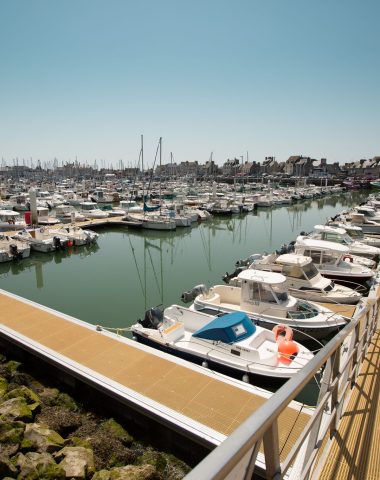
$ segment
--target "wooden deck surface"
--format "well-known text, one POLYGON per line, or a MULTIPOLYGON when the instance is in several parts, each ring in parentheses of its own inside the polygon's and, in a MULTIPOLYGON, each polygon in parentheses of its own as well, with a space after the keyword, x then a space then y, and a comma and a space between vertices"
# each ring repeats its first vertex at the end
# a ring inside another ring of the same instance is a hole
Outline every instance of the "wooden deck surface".
POLYGON ((343 416, 337 433, 333 441, 324 467, 319 477, 320 480, 380 480, 380 457, 379 453, 380 443, 380 332, 379 329, 374 336, 351 395, 347 409, 343 416))
MULTIPOLYGON (((199 372, 145 350, 125 343, 79 324, 62 317, 57 312, 53 313, 4 293, 0 293, 0 323, 12 330, 49 349, 147 397, 195 421, 224 435, 228 435, 259 407, 266 401, 264 397, 199 372)), ((282 458, 287 454, 309 418, 301 406, 296 409, 288 407, 281 415, 279 420, 280 446, 282 458)))

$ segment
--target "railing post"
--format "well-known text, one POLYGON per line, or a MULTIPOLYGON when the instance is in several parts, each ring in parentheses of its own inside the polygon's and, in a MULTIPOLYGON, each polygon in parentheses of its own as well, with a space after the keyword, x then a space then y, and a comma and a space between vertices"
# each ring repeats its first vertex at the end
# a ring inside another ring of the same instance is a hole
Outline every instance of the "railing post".
POLYGON ((360 336, 360 330, 361 324, 364 322, 360 321, 359 321, 355 328, 353 332, 354 337, 355 336, 354 350, 353 359, 352 357, 351 380, 351 387, 352 389, 354 385, 359 372, 359 360, 360 356, 359 353, 360 343, 361 345, 360 336))
MULTIPOLYGON (((331 393, 331 409, 333 413, 332 420, 330 426, 330 439, 337 429, 340 418, 338 414, 339 408, 338 402, 339 392, 339 386, 340 382, 338 380, 334 386, 331 393)), ((332 376, 331 381, 334 382, 337 378, 340 372, 340 367, 341 345, 334 353, 332 356, 332 376)))
POLYGON ((264 433, 263 440, 265 460, 266 470, 266 476, 267 480, 273 480, 281 477, 281 472, 280 455, 279 446, 278 425, 277 418, 272 424, 270 428, 264 433))

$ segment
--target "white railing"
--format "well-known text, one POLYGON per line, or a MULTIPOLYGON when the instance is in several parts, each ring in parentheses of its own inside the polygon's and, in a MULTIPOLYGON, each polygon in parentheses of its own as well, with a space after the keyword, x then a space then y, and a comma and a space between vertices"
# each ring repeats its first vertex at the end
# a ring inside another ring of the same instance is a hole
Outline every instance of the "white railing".
POLYGON ((290 480, 317 479, 327 450, 328 441, 322 442, 334 434, 347 404, 350 391, 354 385, 362 362, 377 326, 380 299, 379 275, 377 281, 372 287, 367 298, 359 304, 352 319, 300 372, 287 382, 268 400, 186 476, 186 480, 220 480, 231 479, 248 480, 252 478, 260 448, 263 443, 263 459, 266 468, 260 471, 266 479, 276 479, 286 478, 290 480), (323 366, 323 373, 320 391, 316 407, 309 421, 285 458, 280 458, 278 423, 279 416, 323 366))

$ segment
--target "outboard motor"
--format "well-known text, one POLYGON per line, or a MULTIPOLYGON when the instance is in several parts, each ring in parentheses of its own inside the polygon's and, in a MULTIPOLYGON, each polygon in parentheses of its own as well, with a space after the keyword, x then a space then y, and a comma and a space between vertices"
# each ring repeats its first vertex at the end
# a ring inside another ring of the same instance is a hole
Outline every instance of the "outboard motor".
POLYGON ((156 307, 155 308, 151 308, 146 311, 145 315, 143 320, 140 319, 138 322, 145 328, 149 328, 156 329, 162 324, 163 318, 163 312, 160 308, 156 307))
POLYGON ((62 247, 60 238, 55 236, 54 238, 53 236, 53 243, 56 249, 58 249, 62 247))
POLYGON ((16 244, 10 244, 9 249, 11 255, 14 260, 18 260, 18 259, 22 258, 22 252, 19 252, 16 244))
POLYGON ((195 286, 192 290, 185 292, 183 292, 181 296, 181 300, 185 303, 189 303, 195 299, 198 295, 202 294, 206 294, 208 290, 206 286, 203 284, 195 286))
POLYGON ((226 273, 222 278, 223 281, 227 284, 229 283, 231 279, 237 277, 239 273, 240 273, 247 268, 245 267, 237 267, 234 272, 230 274, 227 271, 226 273))

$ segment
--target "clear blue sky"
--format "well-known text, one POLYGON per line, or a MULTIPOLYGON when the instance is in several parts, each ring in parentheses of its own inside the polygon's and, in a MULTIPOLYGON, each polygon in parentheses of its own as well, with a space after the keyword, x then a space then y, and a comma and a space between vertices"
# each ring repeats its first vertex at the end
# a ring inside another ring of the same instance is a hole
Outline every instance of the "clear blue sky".
POLYGON ((213 151, 215 161, 220 165, 228 158, 249 154, 249 160, 262 161, 265 156, 274 156, 281 161, 295 153, 342 162, 380 155, 380 0, 35 0, 0 0, 0 156, 9 161, 17 157, 44 161, 77 159, 82 162, 102 159, 115 165, 119 159, 134 165, 140 148, 140 135, 144 134, 146 160, 153 158, 159 136, 163 136, 163 162, 168 162, 171 150, 176 161, 195 160, 204 163, 213 151))

